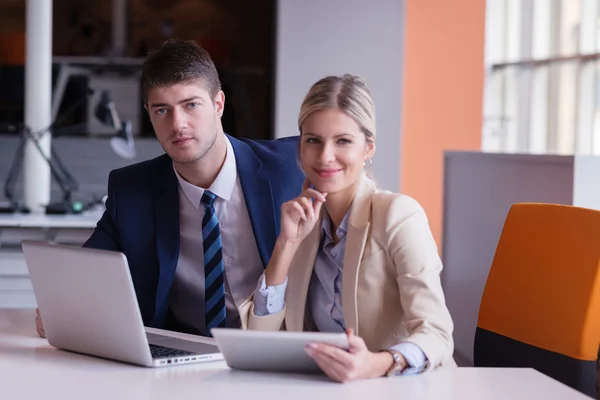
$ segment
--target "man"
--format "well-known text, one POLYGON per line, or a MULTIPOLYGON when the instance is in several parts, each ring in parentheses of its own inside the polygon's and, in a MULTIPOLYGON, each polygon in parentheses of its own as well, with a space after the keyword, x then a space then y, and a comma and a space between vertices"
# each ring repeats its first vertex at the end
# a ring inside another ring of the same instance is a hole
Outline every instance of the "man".
MULTIPOLYGON (((304 178, 296 162, 297 138, 263 141, 238 140, 225 134, 221 122, 225 101, 216 69, 208 53, 193 42, 170 40, 149 56, 142 67, 141 83, 144 103, 157 137, 166 154, 154 159, 112 171, 109 176, 106 210, 85 247, 121 251, 127 257, 144 325, 209 336, 211 327, 240 327, 251 303, 249 299, 269 259, 278 233, 281 204, 299 194, 304 178)), ((39 334, 45 336, 39 312, 35 322, 39 334)))

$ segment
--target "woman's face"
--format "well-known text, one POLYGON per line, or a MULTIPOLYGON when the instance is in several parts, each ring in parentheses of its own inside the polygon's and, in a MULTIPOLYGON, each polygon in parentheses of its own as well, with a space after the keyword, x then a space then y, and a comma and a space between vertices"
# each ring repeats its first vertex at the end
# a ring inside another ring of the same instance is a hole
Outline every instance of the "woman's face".
POLYGON ((314 187, 321 192, 331 194, 342 191, 357 183, 362 177, 364 162, 373 155, 375 147, 373 143, 367 142, 366 137, 354 119, 337 109, 333 109, 313 113, 304 120, 301 129, 300 158, 301 165, 307 178, 314 187))

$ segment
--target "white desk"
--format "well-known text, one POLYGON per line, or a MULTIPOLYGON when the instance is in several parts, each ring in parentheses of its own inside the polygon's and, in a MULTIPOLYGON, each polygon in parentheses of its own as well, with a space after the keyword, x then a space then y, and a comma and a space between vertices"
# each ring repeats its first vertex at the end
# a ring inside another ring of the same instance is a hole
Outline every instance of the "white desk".
POLYGON ((93 231, 102 214, 102 209, 75 215, 0 214, 0 247, 20 247, 21 241, 26 239, 35 240, 55 241, 60 243, 81 244, 87 240, 93 231))
POLYGON ((533 399, 582 400, 589 398, 533 370, 527 369, 481 369, 467 368, 436 371, 418 376, 373 379, 342 384, 334 383, 321 376, 256 373, 229 370, 223 362, 150 369, 69 353, 49 347, 46 340, 38 338, 34 329, 34 310, 0 310, 0 398, 39 399, 47 398, 64 400, 75 399, 185 399, 189 398, 218 399, 337 400, 401 399, 412 400, 529 400, 533 399))
POLYGON ((20 247, 23 240, 51 241, 59 243, 81 246, 91 235, 103 212, 103 208, 93 210, 77 215, 47 215, 25 214, 0 214, 0 308, 30 308, 36 305, 28 274, 27 267, 20 247))
POLYGON ((63 228, 86 229, 93 229, 102 215, 102 211, 96 211, 79 214, 69 215, 24 214, 0 214, 0 228, 35 228, 42 229, 63 228))

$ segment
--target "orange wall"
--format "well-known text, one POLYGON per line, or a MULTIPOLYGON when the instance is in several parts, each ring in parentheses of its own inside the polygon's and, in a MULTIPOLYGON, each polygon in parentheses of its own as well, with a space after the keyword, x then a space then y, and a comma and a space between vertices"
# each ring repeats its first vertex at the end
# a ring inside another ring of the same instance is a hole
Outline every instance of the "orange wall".
POLYGON ((443 152, 450 149, 481 150, 482 109, 484 70, 485 0, 406 0, 403 99, 401 161, 401 191, 417 199, 422 205, 427 213, 434 236, 441 250, 443 194, 443 152))

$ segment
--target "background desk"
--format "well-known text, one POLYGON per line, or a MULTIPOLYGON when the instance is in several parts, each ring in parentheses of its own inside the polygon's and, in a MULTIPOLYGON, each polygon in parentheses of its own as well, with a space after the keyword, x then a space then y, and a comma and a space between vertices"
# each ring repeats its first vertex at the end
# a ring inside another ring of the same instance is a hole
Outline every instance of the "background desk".
POLYGON ((35 308, 36 303, 23 254, 21 250, 21 241, 26 240, 32 240, 53 241, 59 243, 80 246, 89 238, 102 214, 102 210, 96 210, 77 215, 44 215, 22 214, 0 214, 0 308, 35 308))
POLYGON ((46 340, 38 338, 34 330, 34 310, 0 310, 0 397, 8 399, 39 399, 48 398, 65 400, 76 399, 177 399, 200 398, 206 399, 311 400, 351 400, 384 399, 429 400, 529 400, 533 399, 582 400, 589 398, 531 369, 485 369, 465 368, 436 371, 418 376, 373 379, 340 384, 332 382, 322 376, 256 373, 231 370, 222 362, 150 369, 69 353, 49 347, 46 340))

